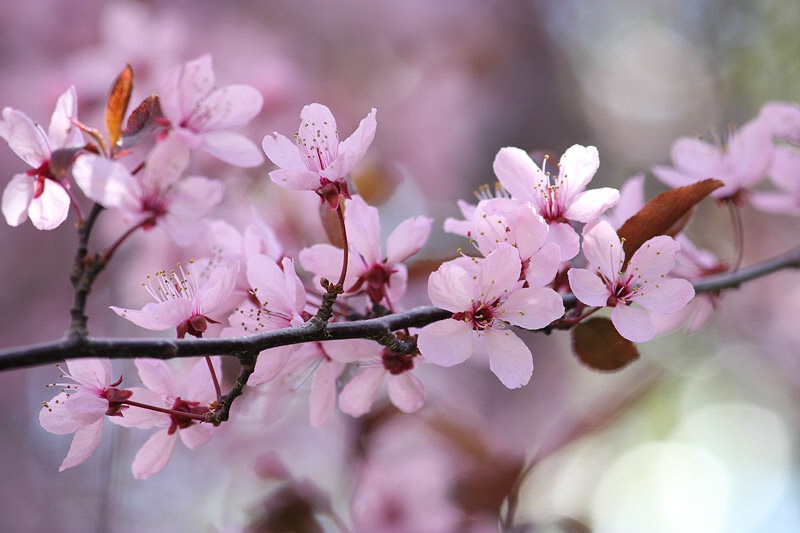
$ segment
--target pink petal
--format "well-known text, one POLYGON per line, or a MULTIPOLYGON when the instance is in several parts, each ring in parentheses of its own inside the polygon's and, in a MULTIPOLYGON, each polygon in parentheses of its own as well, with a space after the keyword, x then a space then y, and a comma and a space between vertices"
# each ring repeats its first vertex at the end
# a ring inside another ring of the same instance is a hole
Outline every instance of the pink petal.
POLYGON ((215 79, 210 55, 206 54, 173 70, 159 92, 160 103, 164 114, 173 124, 179 124, 189 117, 209 94, 214 86, 215 79))
POLYGON ((749 188, 765 178, 772 159, 773 145, 772 137, 769 125, 757 120, 753 120, 742 126, 730 139, 726 148, 727 161, 728 167, 732 169, 732 176, 724 180, 726 184, 738 188, 749 188))
POLYGON ((521 261, 517 249, 507 244, 499 244, 496 249, 487 256, 482 263, 478 281, 483 301, 490 302, 499 297, 505 296, 508 292, 520 285, 519 279, 521 274, 521 261))
POLYGON ((580 239, 574 228, 570 224, 557 222, 549 224, 549 231, 546 243, 554 243, 558 245, 560 249, 561 261, 567 261, 577 256, 580 250, 580 239))
POLYGON ((357 129, 347 139, 340 143, 338 150, 338 156, 335 163, 336 167, 335 173, 339 177, 343 177, 347 175, 363 157, 374 139, 376 128, 376 109, 373 108, 369 114, 361 121, 357 129))
POLYGON ((533 211, 529 204, 525 204, 517 207, 516 212, 512 213, 509 219, 511 226, 511 233, 521 258, 525 259, 530 257, 543 246, 547 239, 549 231, 549 226, 542 217, 533 211))
POLYGON ((543 286, 553 281, 561 262, 561 250, 559 246, 554 243, 548 243, 531 256, 524 271, 525 279, 530 286, 543 286))
POLYGON ((378 391, 383 380, 387 373, 385 369, 381 366, 374 366, 367 369, 347 383, 340 394, 339 401, 340 409, 345 413, 355 417, 359 417, 369 412, 377 396, 378 391))
POLYGON ((67 360, 66 364, 69 376, 82 385, 96 389, 103 389, 109 385, 112 369, 110 360, 106 358, 88 358, 90 359, 67 360))
MULTIPOLYGON (((697 181, 696 179, 681 171, 676 170, 671 167, 661 166, 656 165, 651 169, 656 178, 669 187, 676 188, 691 184, 697 181)), ((712 178, 716 176, 708 176, 712 178)))
POLYGON ((502 320, 521 327, 532 330, 543 328, 555 320, 562 317, 565 311, 562 297, 551 288, 527 287, 512 293, 500 307, 503 313, 502 320))
POLYGON ((619 201, 613 211, 613 213, 606 214, 606 218, 615 230, 618 230, 628 219, 634 215, 645 205, 644 186, 644 174, 640 173, 627 179, 619 191, 619 201))
POLYGON ((522 340, 509 330, 488 329, 484 338, 485 348, 489 355, 490 368, 505 386, 511 389, 518 388, 528 383, 533 371, 532 353, 522 340))
POLYGON ((272 170, 269 174, 272 181, 278 185, 287 188, 295 190, 308 190, 313 191, 320 188, 320 179, 318 174, 312 171, 291 169, 287 169, 272 170))
POLYGON ((55 149, 78 144, 82 144, 82 134, 72 121, 72 119, 77 117, 77 95, 73 85, 59 97, 49 125, 48 132, 51 148, 55 149))
POLYGON ((800 182, 797 178, 800 174, 800 152, 794 149, 790 149, 785 147, 775 147, 773 154, 772 161, 769 172, 771 180, 779 187, 787 192, 794 193, 795 198, 800 197, 800 182))
POLYGON ((266 135, 262 142, 262 147, 265 153, 270 160, 281 169, 289 169, 306 171, 307 169, 303 161, 301 153, 296 144, 284 136, 274 132, 274 135, 266 135))
MULTIPOLYGON (((343 252, 341 249, 328 244, 318 244, 301 250, 299 254, 300 263, 304 269, 315 274, 318 277, 324 277, 331 281, 337 281, 342 268, 343 256, 343 252)), ((349 267, 355 263, 349 261, 348 268, 348 277, 345 284, 348 289, 356 280, 350 276, 353 270, 349 267)))
MULTIPOLYGON (((165 426, 169 424, 169 416, 163 413, 140 407, 131 406, 121 412, 122 416, 111 416, 107 419, 116 425, 130 428, 134 427, 146 429, 149 429, 157 425, 161 426, 165 426)), ((129 400, 148 405, 163 407, 171 407, 171 405, 167 405, 162 394, 146 388, 140 387, 132 387, 128 389, 133 393, 129 400)))
POLYGON ((173 399, 180 395, 172 372, 164 361, 156 359, 149 359, 141 358, 135 360, 140 379, 145 386, 152 391, 162 395, 173 399))
MULTIPOLYGON (((676 168, 681 172, 686 174, 689 183, 709 178, 724 179, 720 174, 722 169, 722 151, 718 146, 712 145, 700 139, 684 137, 675 141, 671 149, 671 157, 676 168)), ((675 186, 663 179, 654 171, 657 177, 669 185, 675 186)), ((688 184, 685 182, 680 185, 688 184)))
POLYGON ((4 189, 2 200, 2 211, 7 222, 11 226, 16 227, 25 221, 28 217, 28 210, 33 199, 34 189, 34 182, 32 178, 26 174, 17 174, 11 180, 4 189))
POLYGON ((572 268, 567 272, 571 290, 577 299, 585 304, 593 306, 605 306, 610 295, 609 291, 605 284, 595 272, 585 269, 572 268))
POLYGON ((536 195, 534 187, 542 181, 547 181, 546 177, 542 171, 524 151, 518 148, 508 147, 501 149, 496 156, 493 165, 494 172, 503 187, 514 197, 521 200, 533 200, 536 195))
POLYGON ((368 205, 361 197, 356 195, 346 205, 345 223, 347 231, 348 241, 351 246, 363 259, 367 267, 371 267, 375 263, 382 260, 379 240, 381 227, 377 208, 368 205))
POLYGON ((634 301, 641 306, 649 310, 661 313, 672 313, 681 309, 694 297, 695 293, 694 289, 691 283, 684 279, 671 278, 660 280, 654 287, 652 282, 636 297, 634 301))
POLYGON ((209 441, 214 435, 214 426, 207 423, 194 423, 190 426, 179 430, 178 434, 181 440, 188 449, 193 449, 209 441))
POLYGON ((246 137, 238 133, 227 131, 213 131, 203 134, 204 143, 202 149, 213 156, 225 162, 238 167, 247 168, 255 167, 261 165, 264 161, 264 157, 256 144, 246 137))
POLYGON ((625 276, 634 275, 634 283, 638 284, 643 282, 656 283, 673 268, 680 246, 672 237, 661 235, 648 240, 634 253, 625 271, 625 276))
POLYGON ((141 192, 136 180, 124 166, 117 161, 91 154, 84 154, 79 157, 72 167, 72 171, 75 181, 87 197, 107 208, 121 206, 126 198, 134 195, 139 196, 141 192))
POLYGON ((599 167, 599 156, 597 148, 593 146, 572 145, 560 158, 559 167, 559 179, 561 189, 564 196, 562 200, 565 205, 570 205, 592 179, 599 167))
POLYGON ((71 201, 69 196, 65 189, 59 184, 51 180, 46 180, 44 190, 40 196, 32 200, 28 211, 28 215, 36 228, 42 230, 53 230, 66 220, 68 214, 71 201))
POLYGON ((433 305, 455 312, 471 310, 473 293, 473 282, 471 276, 461 267, 451 262, 443 264, 434 272, 430 276, 428 282, 428 293, 433 305))
POLYGON ((473 337, 474 333, 470 325, 462 321, 451 319, 446 319, 426 326, 420 331, 418 339, 418 347, 423 356, 435 364, 446 367, 457 365, 468 359, 475 351, 473 337))
POLYGON ((748 199, 753 206, 762 211, 770 213, 785 214, 796 216, 800 216, 800 198, 791 197, 785 193, 769 192, 753 192, 748 195, 748 199))
POLYGON ((141 179, 148 189, 165 190, 177 182, 181 177, 189 164, 190 154, 189 148, 175 135, 168 135, 166 139, 156 144, 148 156, 141 179))
POLYGON ((97 447, 101 439, 105 419, 101 419, 92 424, 80 427, 75 433, 68 454, 60 466, 59 471, 76 466, 84 462, 94 451, 97 447))
POLYGON ((77 393, 72 395, 69 400, 65 405, 66 409, 75 421, 82 425, 85 425, 93 423, 104 418, 109 406, 108 400, 104 399, 89 391, 81 390, 77 393))
POLYGON ((239 269, 239 263, 237 262, 227 267, 221 266, 214 269, 209 278, 201 287, 199 296, 200 310, 202 314, 209 314, 219 309, 232 293, 238 277, 239 269))
POLYGON ((61 393, 48 402, 47 407, 43 407, 39 413, 39 421, 42 428, 51 433, 62 435, 65 434, 73 433, 81 426, 78 422, 74 420, 71 414, 65 407, 68 398, 67 393, 61 393))
POLYGON ((421 408, 424 403, 425 395, 424 388, 420 380, 410 372, 406 372, 396 375, 390 375, 388 381, 388 392, 390 400, 399 410, 405 413, 412 413, 421 408))
POLYGON ((607 221, 601 221, 595 224, 587 225, 584 229, 584 238, 582 246, 583 253, 590 266, 599 266, 599 272, 609 279, 617 279, 621 270, 623 270, 623 265, 625 254, 620 240, 616 232, 607 221))
POLYGON ((178 436, 177 434, 168 435, 167 430, 165 429, 154 434, 148 439, 136 455, 132 467, 132 473, 136 479, 146 479, 159 472, 165 467, 172 455, 178 436))
POLYGON ((255 370, 248 380, 248 386, 254 386, 268 382, 275 378, 285 366, 291 355, 295 350, 295 346, 282 346, 265 350, 260 353, 256 363, 255 370))
POLYGON ((612 310, 611 319, 613 324, 621 336, 633 342, 645 342, 651 340, 655 335, 655 327, 650 317, 650 313, 643 309, 631 306, 619 305, 612 310))
POLYGON ((202 113, 196 113, 189 126, 197 131, 207 132, 217 130, 241 127, 249 123, 260 111, 263 105, 263 97, 259 91, 249 85, 229 85, 214 90, 202 101, 202 113))
POLYGON ((319 427, 326 423, 333 414, 336 404, 338 390, 336 381, 344 369, 345 364, 335 361, 323 361, 315 373, 313 378, 309 400, 310 410, 310 422, 313 427, 319 427))
POLYGON ((164 330, 176 327, 190 318, 193 314, 193 302, 185 297, 180 299, 170 300, 165 302, 149 303, 144 306, 142 310, 125 309, 113 306, 109 307, 120 316, 132 322, 140 327, 151 330, 164 330))
POLYGON ((565 217, 570 220, 586 223, 596 219, 608 209, 617 205, 620 195, 618 190, 611 188, 600 188, 583 192, 578 194, 565 213, 565 217))
POLYGON ((2 113, 5 124, 2 132, 10 148, 31 167, 38 168, 44 162, 50 159, 52 151, 47 136, 40 126, 32 121, 26 114, 6 106, 2 113))
MULTIPOLYGON (((202 404, 209 404, 217 399, 216 392, 206 358, 200 358, 192 367, 182 388, 188 401, 196 401, 202 404)), ((217 356, 210 357, 217 379, 222 379, 222 366, 221 357, 217 356)))

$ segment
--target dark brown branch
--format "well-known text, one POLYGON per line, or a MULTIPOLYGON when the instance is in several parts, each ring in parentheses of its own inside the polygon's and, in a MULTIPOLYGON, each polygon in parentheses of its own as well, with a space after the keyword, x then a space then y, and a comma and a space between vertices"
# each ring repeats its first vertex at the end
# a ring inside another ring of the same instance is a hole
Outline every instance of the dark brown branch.
MULTIPOLYGON (((53 363, 69 359, 100 357, 115 359, 128 359, 140 357, 163 359, 211 355, 234 356, 245 362, 254 353, 279 346, 318 341, 363 338, 373 339, 384 344, 393 332, 407 328, 418 328, 450 317, 453 313, 431 306, 425 306, 379 318, 358 321, 325 323, 315 317, 304 325, 243 337, 195 339, 87 339, 76 336, 53 342, 8 349, 0 351, 0 371, 53 363)), ((739 270, 707 277, 694 283, 697 293, 720 291, 724 289, 737 287, 744 283, 786 268, 800 268, 800 246, 772 259, 739 270)), ((565 305, 575 304, 574 295, 564 295, 565 305)))

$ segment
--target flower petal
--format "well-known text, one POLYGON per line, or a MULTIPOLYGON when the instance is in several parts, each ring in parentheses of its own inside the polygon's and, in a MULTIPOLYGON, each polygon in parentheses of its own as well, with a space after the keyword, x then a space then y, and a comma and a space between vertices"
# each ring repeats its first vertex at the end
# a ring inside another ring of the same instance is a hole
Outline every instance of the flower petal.
POLYGON ((613 324, 621 336, 633 342, 645 342, 651 340, 655 335, 655 327, 648 311, 637 307, 622 305, 618 305, 613 310, 611 314, 611 319, 613 324))
POLYGON ((81 426, 75 433, 68 454, 60 466, 59 471, 76 466, 84 462, 96 449, 101 439, 103 430, 104 420, 102 418, 93 424, 81 426))
POLYGON ((388 390, 390 401, 401 411, 405 413, 412 413, 421 408, 424 403, 425 395, 424 388, 420 380, 410 372, 404 372, 398 375, 390 375, 388 381, 388 390))
POLYGON ((490 368, 505 386, 511 389, 518 388, 528 383, 533 371, 532 353, 522 340, 509 330, 502 330, 488 329, 484 339, 486 349, 489 355, 490 368))
POLYGON ((69 196, 64 187, 52 180, 45 180, 45 186, 43 192, 39 197, 32 200, 28 211, 28 215, 36 228, 42 230, 53 230, 66 220, 68 214, 71 201, 69 196))
POLYGON ((375 366, 366 369, 345 385, 339 397, 339 404, 341 411, 354 417, 359 417, 369 412, 374 403, 381 384, 387 373, 383 366, 375 366))
POLYGON ((503 187, 516 199, 531 201, 537 196, 535 188, 539 183, 548 181, 545 174, 533 161, 527 153, 518 148, 508 147, 501 149, 496 156, 493 165, 494 172, 503 187))
POLYGON ((587 269, 572 268, 567 273, 571 290, 577 299, 585 304, 593 306, 606 306, 610 293, 606 285, 596 273, 587 269))
POLYGON ((565 310, 562 297, 552 289, 539 287, 527 287, 519 290, 511 294, 500 307, 503 313, 502 320, 521 327, 532 330, 543 328, 564 315, 565 310))
POLYGON ((34 191, 34 182, 32 178, 26 174, 16 174, 10 181, 4 189, 2 200, 2 211, 7 223, 11 226, 16 227, 25 221, 28 217, 28 210, 33 199, 34 191))
POLYGON ((154 433, 145 443, 136 455, 132 465, 132 473, 136 479, 146 479, 159 472, 165 467, 172 455, 178 436, 177 434, 169 435, 166 429, 154 433))
POLYGON ((415 254, 424 246, 428 239, 432 228, 433 219, 425 216, 420 216, 403 220, 389 236, 387 240, 387 244, 386 263, 391 265, 401 262, 415 254))
POLYGON ((446 319, 426 326, 420 331, 418 339, 418 346, 421 353, 425 358, 437 365, 447 367, 453 366, 463 362, 473 355, 474 349, 473 331, 468 323, 452 319, 446 319))
POLYGON ((204 151, 221 160, 232 165, 244 168, 252 168, 260 165, 265 161, 261 151, 255 143, 245 136, 235 132, 225 131, 212 131, 203 134, 204 143, 202 147, 204 151))

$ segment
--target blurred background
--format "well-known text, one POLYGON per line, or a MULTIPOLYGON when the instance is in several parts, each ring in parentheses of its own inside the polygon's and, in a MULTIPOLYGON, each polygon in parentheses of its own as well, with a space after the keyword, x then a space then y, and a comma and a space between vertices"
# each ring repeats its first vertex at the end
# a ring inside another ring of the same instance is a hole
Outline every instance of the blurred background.
MULTIPOLYGON (((84 465, 58 473, 71 439, 42 431, 36 416, 59 372, 50 365, 0 374, 0 473, 0 528, 4 531, 209 531, 278 530, 267 518, 303 499, 266 474, 270 453, 278 454, 300 487, 306 479, 330 496, 334 512, 357 531, 493 531, 497 512, 513 511, 518 532, 793 532, 800 529, 800 480, 798 464, 800 381, 799 278, 797 272, 781 272, 724 294, 719 314, 704 332, 687 337, 677 333, 640 346, 643 358, 617 374, 599 374, 581 365, 570 353, 567 334, 528 334, 536 368, 529 385, 509 392, 481 365, 419 369, 428 394, 425 408, 411 417, 380 406, 367 419, 356 421, 340 413, 320 430, 307 426, 307 395, 252 395, 242 400, 237 421, 221 428, 219 437, 191 452, 179 445, 167 469, 147 481, 133 481, 129 463, 149 432, 124 431, 107 423, 101 447, 84 465)), ((620 186, 628 176, 668 162, 672 140, 684 135, 724 138, 726 130, 755 116, 763 102, 800 97, 800 4, 793 0, 526 0, 407 0, 403 2, 194 1, 4 1, 0 27, 0 106, 12 106, 46 125, 57 97, 72 83, 78 91, 80 120, 99 128, 109 85, 128 61, 135 68, 135 103, 157 90, 171 68, 206 52, 212 55, 218 84, 247 83, 263 92, 265 107, 245 131, 259 146, 264 134, 296 132, 301 106, 314 101, 329 105, 345 138, 373 106, 379 110, 376 141, 353 176, 362 194, 379 208, 387 230, 409 215, 435 216, 433 237, 413 272, 410 306, 422 303, 428 271, 466 243, 441 231, 444 217, 458 215, 455 199, 469 199, 480 184, 493 182, 492 160, 502 146, 561 153, 574 143, 598 146, 602 165, 591 186, 620 186)), ((60 338, 68 324, 71 296, 68 276, 76 241, 72 218, 56 231, 0 225, 0 315, 2 348, 60 338)), ((314 195, 274 189, 266 176, 271 165, 241 171, 198 156, 196 170, 227 182, 227 199, 216 215, 242 228, 253 205, 278 231, 290 254, 323 238, 314 195)), ((93 336, 143 335, 106 307, 139 307, 147 301, 140 285, 145 276, 199 251, 177 250, 154 231, 130 241, 98 283, 89 305, 93 336)), ((744 208, 746 265, 797 246, 800 222, 744 208)), ((727 213, 710 203, 702 206, 688 234, 724 259, 733 255, 727 213)), ((2 181, 26 168, 6 145, 0 146, 2 181)), ((95 237, 95 247, 107 245, 121 229, 109 221, 95 237)), ((131 364, 114 362, 114 371, 135 386, 137 377, 131 364)), ((647 192, 653 196, 663 188, 648 176, 647 192)), ((321 516, 321 527, 336 532, 335 520, 321 516)))

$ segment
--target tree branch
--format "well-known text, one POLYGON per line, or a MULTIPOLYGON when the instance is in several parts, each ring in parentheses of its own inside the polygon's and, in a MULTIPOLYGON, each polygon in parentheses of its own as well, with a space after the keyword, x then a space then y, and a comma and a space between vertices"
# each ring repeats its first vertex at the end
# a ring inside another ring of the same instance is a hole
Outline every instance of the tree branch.
MULTIPOLYGON (((347 322, 335 322, 326 324, 322 321, 313 319, 302 325, 243 337, 188 339, 168 339, 82 338, 74 336, 59 341, 13 348, 0 351, 0 371, 29 367, 71 359, 102 357, 113 359, 130 359, 140 357, 163 359, 212 355, 235 356, 247 366, 254 354, 269 348, 307 342, 363 338, 372 339, 385 344, 395 331, 407 328, 418 328, 451 317, 451 312, 432 306, 424 306, 378 318, 347 322)), ((765 276, 785 268, 800 268, 800 246, 772 259, 735 271, 706 277, 693 283, 697 293, 715 292, 739 286, 743 283, 765 276)), ((564 301, 566 306, 574 306, 576 301, 573 294, 565 294, 564 301)))

